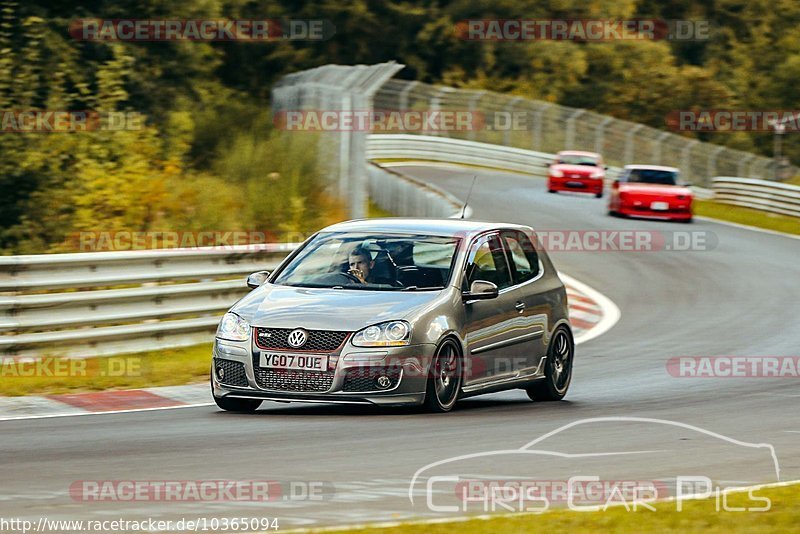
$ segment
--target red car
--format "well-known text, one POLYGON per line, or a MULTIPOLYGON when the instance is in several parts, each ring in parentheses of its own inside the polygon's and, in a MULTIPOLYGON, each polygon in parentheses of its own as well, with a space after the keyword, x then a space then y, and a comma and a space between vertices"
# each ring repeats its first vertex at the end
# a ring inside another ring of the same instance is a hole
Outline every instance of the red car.
POLYGON ((688 187, 681 185, 678 168, 644 165, 627 165, 618 181, 613 182, 608 209, 611 216, 629 216, 679 220, 687 223, 692 221, 692 192, 688 187))
POLYGON ((567 191, 591 193, 600 198, 603 194, 603 188, 606 168, 600 155, 596 153, 579 151, 562 151, 557 154, 555 161, 549 165, 548 182, 548 192, 567 191))

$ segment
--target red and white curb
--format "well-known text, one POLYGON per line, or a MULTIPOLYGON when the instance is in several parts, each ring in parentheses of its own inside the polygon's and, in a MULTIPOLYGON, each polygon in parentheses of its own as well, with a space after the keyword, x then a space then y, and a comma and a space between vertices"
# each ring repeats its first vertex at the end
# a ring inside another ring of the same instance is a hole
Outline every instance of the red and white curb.
POLYGON ((572 326, 576 345, 584 343, 605 333, 613 327, 620 319, 621 313, 618 307, 606 296, 587 285, 563 273, 558 274, 566 286, 567 290, 570 320, 572 326))
MULTIPOLYGON (((148 411, 212 405, 209 384, 205 383, 129 390, 111 390, 96 392, 40 396, 0 397, 0 421, 52 417, 59 417, 148 411)), ((581 344, 602 334, 612 327, 620 317, 619 309, 607 298, 588 286, 566 275, 559 273, 567 288, 570 317, 574 332, 576 344, 581 344)))

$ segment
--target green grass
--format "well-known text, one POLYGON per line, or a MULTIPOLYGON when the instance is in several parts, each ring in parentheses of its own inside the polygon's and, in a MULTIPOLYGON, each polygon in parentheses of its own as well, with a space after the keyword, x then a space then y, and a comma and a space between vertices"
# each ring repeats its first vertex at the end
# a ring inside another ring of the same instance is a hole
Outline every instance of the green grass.
POLYGON ((34 364, 0 365, 0 396, 43 395, 84 392, 114 389, 132 389, 150 387, 178 385, 208 380, 211 361, 212 343, 188 347, 80 360, 44 360, 48 366, 38 370, 34 364), (36 376, 20 376, 29 372, 36 376))
MULTIPOLYGON (((624 506, 609 507, 605 512, 581 512, 565 510, 550 511, 542 514, 509 515, 485 520, 481 519, 455 523, 425 524, 410 524, 378 530, 382 534, 401 534, 421 532, 432 534, 448 534, 455 532, 462 534, 566 532, 599 532, 632 533, 647 532, 670 533, 701 532, 705 534, 736 532, 760 533, 765 532, 800 532, 800 485, 779 488, 760 489, 752 494, 757 497, 768 497, 771 501, 771 510, 764 512, 749 512, 717 511, 716 499, 709 499, 683 502, 683 512, 677 512, 675 502, 664 502, 653 505, 657 511, 651 511, 640 507, 637 511, 627 511, 624 506)), ((728 507, 761 507, 764 503, 750 500, 746 492, 727 495, 728 507)), ((374 532, 374 529, 337 531, 348 534, 374 532)))
POLYGON ((800 218, 768 213, 761 211, 708 200, 694 200, 693 205, 694 215, 707 217, 766 229, 800 235, 800 218))

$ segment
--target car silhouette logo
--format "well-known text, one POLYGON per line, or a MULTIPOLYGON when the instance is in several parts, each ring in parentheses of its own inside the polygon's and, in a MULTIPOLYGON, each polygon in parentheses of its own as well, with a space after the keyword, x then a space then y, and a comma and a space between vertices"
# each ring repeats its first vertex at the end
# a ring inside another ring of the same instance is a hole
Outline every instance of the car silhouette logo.
POLYGON ((306 331, 302 329, 296 329, 289 333, 288 339, 288 343, 291 347, 295 348, 299 348, 303 346, 307 341, 308 335, 306 331))

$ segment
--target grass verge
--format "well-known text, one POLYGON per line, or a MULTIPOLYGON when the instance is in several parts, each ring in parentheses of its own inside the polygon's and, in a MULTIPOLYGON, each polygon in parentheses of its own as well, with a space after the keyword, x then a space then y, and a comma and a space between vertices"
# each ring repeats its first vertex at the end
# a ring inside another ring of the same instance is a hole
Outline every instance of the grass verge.
POLYGON ((178 385, 208 380, 211 361, 212 343, 188 347, 121 355, 73 360, 46 358, 39 363, 0 363, 0 396, 45 395, 119 389, 130 389, 178 385))
POLYGON ((750 226, 793 234, 800 235, 800 219, 793 217, 770 213, 738 206, 726 204, 709 200, 697 200, 693 202, 694 215, 703 216, 750 226))
MULTIPOLYGON (((800 523, 800 484, 777 488, 765 488, 753 492, 753 496, 758 498, 767 497, 771 502, 771 510, 762 512, 727 511, 720 497, 719 508, 715 497, 703 500, 685 501, 681 512, 677 512, 675 502, 663 502, 653 505, 656 511, 640 508, 636 511, 627 511, 624 506, 609 507, 606 511, 594 512, 583 512, 564 510, 551 511, 540 514, 511 515, 487 519, 478 519, 455 523, 421 524, 408 524, 379 530, 380 534, 402 534, 420 532, 431 534, 449 534, 457 530, 461 534, 478 534, 504 532, 514 533, 563 532, 604 532, 627 533, 651 532, 668 533, 701 532, 706 533, 751 532, 798 532, 800 523)), ((751 500, 747 493, 733 493, 726 496, 727 510, 737 507, 744 508, 756 508, 765 506, 765 502, 751 500)), ((339 530, 336 534, 375 533, 375 529, 339 530)))

